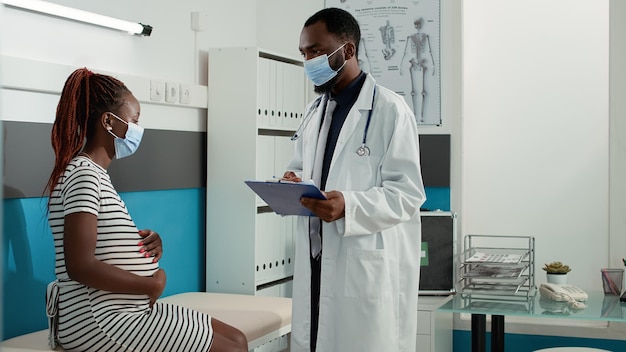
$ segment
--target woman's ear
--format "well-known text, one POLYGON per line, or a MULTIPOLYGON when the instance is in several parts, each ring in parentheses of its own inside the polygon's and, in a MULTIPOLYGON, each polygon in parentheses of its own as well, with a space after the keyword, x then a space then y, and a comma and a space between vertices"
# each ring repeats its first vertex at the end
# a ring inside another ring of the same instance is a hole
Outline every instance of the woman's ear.
POLYGON ((107 112, 106 112, 101 115, 101 123, 104 128, 108 131, 111 131, 112 129, 111 121, 111 117, 109 113, 107 112))

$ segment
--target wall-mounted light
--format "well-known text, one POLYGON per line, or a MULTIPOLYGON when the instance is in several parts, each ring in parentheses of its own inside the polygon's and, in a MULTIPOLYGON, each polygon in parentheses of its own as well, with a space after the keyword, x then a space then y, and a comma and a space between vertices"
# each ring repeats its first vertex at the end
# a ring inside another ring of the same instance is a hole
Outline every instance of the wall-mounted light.
POLYGON ((0 0, 0 2, 8 6, 65 18, 77 21, 83 22, 128 32, 129 34, 148 36, 152 33, 152 27, 148 25, 123 20, 77 9, 44 1, 36 0, 0 0))

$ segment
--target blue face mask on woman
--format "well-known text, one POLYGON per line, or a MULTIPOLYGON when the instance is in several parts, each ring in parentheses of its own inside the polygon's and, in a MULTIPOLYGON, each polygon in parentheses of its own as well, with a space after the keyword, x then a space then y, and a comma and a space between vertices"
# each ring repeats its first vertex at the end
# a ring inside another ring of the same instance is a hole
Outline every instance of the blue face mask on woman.
POLYGON ((347 61, 344 60, 344 64, 336 70, 332 69, 328 60, 330 56, 334 54, 346 45, 348 43, 345 43, 338 48, 329 55, 326 54, 318 56, 314 58, 304 61, 304 69, 308 77, 316 86, 320 86, 326 83, 336 76, 340 70, 344 67, 347 61))
POLYGON ((131 155, 136 152, 138 148, 142 138, 144 132, 144 128, 134 123, 130 123, 125 121, 113 113, 109 112, 109 113, 122 122, 128 125, 125 138, 121 138, 117 136, 110 130, 107 131, 115 137, 114 144, 116 155, 116 159, 120 159, 131 155))

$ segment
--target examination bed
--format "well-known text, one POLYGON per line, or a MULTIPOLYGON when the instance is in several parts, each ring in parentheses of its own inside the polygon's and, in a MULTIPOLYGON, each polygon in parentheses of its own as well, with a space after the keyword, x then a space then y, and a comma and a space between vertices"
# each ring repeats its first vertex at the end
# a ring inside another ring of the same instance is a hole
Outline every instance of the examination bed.
MULTIPOLYGON (((190 292, 177 294, 162 298, 159 301, 187 307, 207 313, 216 318, 241 330, 247 337, 249 350, 259 347, 291 332, 291 320, 292 310, 290 298, 200 292, 190 292)), ((0 352, 23 352, 50 351, 48 344, 48 330, 45 329, 6 340, 0 343, 0 352)), ((58 346, 56 351, 63 351, 58 346)))

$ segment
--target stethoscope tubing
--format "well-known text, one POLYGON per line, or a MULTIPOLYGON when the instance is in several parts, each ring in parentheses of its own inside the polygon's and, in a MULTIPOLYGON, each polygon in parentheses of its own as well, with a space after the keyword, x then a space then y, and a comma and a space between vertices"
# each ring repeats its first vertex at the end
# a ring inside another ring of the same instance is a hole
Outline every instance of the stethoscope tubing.
MULTIPOLYGON (((311 120, 313 115, 317 110, 322 100, 323 96, 319 96, 316 100, 308 110, 303 121, 297 130, 291 138, 291 140, 295 140, 299 139, 311 120)), ((368 113, 368 117, 366 121, 366 125, 364 129, 362 144, 357 151, 358 156, 368 156, 370 153, 369 149, 366 144, 369 127, 371 121, 372 113, 374 109, 374 102, 376 94, 376 87, 374 87, 372 99, 372 108, 368 113)), ((328 97, 327 96, 324 105, 324 111, 327 107, 328 101, 328 97)))
MULTIPOLYGON (((319 96, 316 100, 308 110, 305 115, 305 116, 302 122, 294 134, 291 138, 292 142, 300 138, 302 134, 308 125, 314 114, 317 110, 320 104, 323 97, 324 96, 319 96)), ((327 105, 327 100, 326 103, 327 105)), ((326 109, 326 104, 325 107, 326 109)))
POLYGON ((367 134, 368 132, 371 119, 373 110, 374 110, 374 103, 376 92, 376 86, 374 86, 374 88, 372 98, 372 107, 370 111, 368 113, 368 117, 366 121, 366 125, 364 131, 362 143, 361 147, 358 148, 356 153, 360 156, 369 156, 370 154, 370 150, 368 146, 367 148, 366 142, 367 134))

